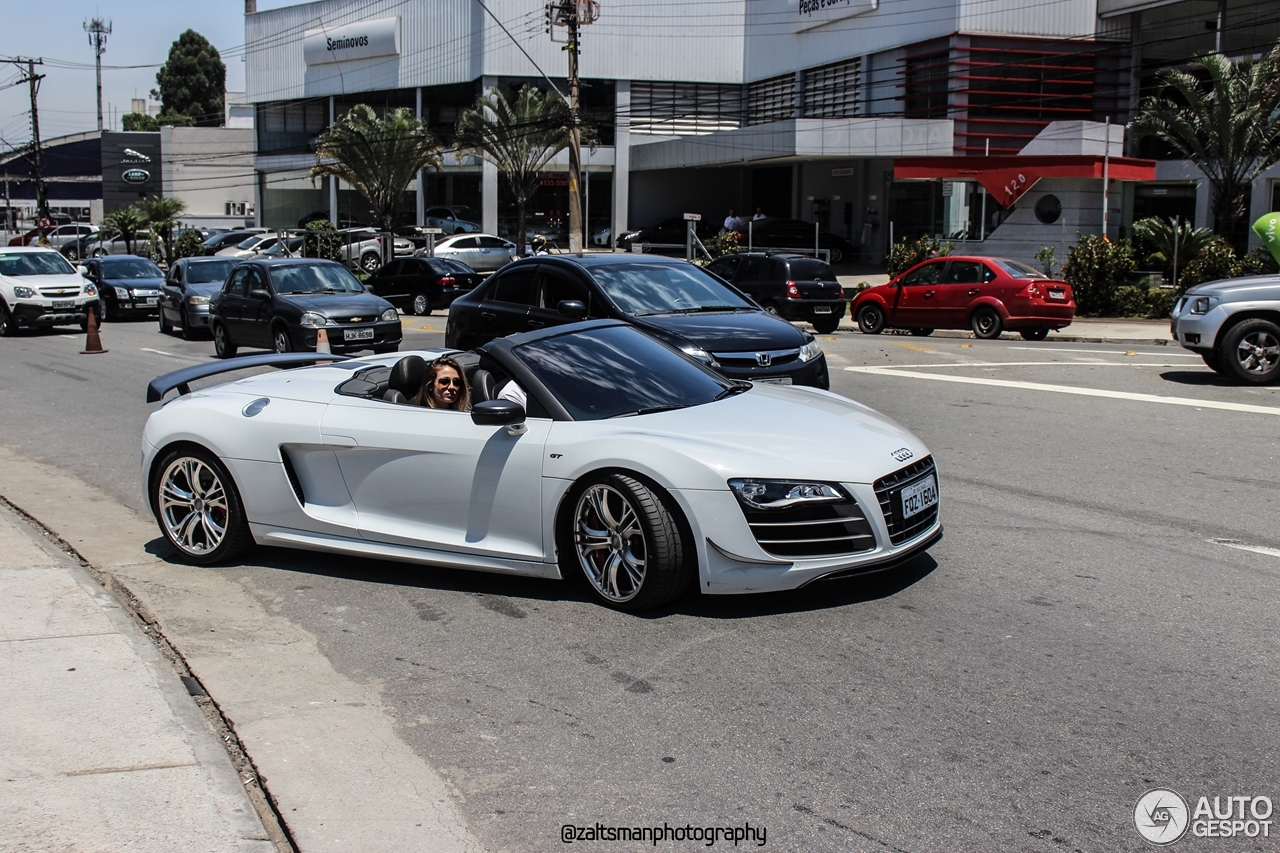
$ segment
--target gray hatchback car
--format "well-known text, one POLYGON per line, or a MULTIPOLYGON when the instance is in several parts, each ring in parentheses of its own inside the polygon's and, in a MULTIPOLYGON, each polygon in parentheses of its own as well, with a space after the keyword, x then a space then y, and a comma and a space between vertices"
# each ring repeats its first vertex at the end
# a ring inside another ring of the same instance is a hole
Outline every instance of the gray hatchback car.
POLYGON ((1253 385, 1271 384, 1280 379, 1280 275, 1267 275, 1207 282, 1188 289, 1175 305, 1172 317, 1171 335, 1182 346, 1202 356, 1206 364, 1216 372, 1235 381, 1253 385))

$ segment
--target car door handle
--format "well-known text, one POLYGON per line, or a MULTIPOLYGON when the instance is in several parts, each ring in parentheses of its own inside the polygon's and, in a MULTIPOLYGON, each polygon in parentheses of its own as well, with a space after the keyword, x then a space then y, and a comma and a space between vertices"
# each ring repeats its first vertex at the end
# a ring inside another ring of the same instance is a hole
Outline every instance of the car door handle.
POLYGON ((972 288, 967 291, 967 295, 971 296, 975 296, 979 294, 980 290, 976 288, 972 288))
POLYGON ((491 321, 496 318, 496 314, 492 312, 487 312, 481 311, 480 315, 482 319, 491 321))

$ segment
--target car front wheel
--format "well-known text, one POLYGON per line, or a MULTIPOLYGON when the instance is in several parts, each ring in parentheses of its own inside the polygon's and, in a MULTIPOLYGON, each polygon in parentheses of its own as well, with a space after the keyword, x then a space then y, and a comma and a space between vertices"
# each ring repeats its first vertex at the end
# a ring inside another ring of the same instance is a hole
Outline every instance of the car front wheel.
POLYGON ((238 349, 237 345, 233 342, 224 324, 220 322, 213 324, 213 335, 216 357, 223 359, 233 358, 236 354, 238 349))
POLYGON ((99 325, 103 324, 109 320, 111 316, 108 301, 105 297, 101 297, 98 302, 97 317, 99 325))
POLYGON ((815 319, 812 324, 816 332, 820 334, 831 334, 838 328, 839 322, 839 317, 830 317, 832 318, 815 319))
POLYGON ((170 335, 173 331, 173 326, 167 321, 163 307, 161 307, 158 314, 158 329, 161 334, 170 335))
POLYGON ((380 256, 374 252, 369 252, 362 255, 360 259, 360 266, 365 272, 371 274, 379 269, 382 265, 380 256))
POLYGON ((1000 336, 1002 329, 1002 321, 998 313, 990 307, 981 307, 973 314, 971 320, 971 327, 976 337, 980 339, 995 339, 1000 336))
POLYGON ((878 334, 882 332, 885 326, 885 315, 881 308, 874 304, 867 304, 859 309, 856 318, 860 331, 865 334, 878 334))
POLYGON ((909 330, 911 335, 925 337, 931 336, 936 329, 927 327, 914 327, 909 330))
POLYGON ((1270 384, 1280 378, 1280 326, 1268 320, 1256 318, 1242 321, 1227 331, 1219 351, 1223 365, 1231 377, 1247 384, 1257 385, 1270 384))
POLYGON ((1205 364, 1214 372, 1225 377, 1230 377, 1223 365, 1220 355, 1216 351, 1211 354, 1202 354, 1202 358, 1205 364))
POLYGON ((559 552, 565 574, 582 573, 597 600, 619 610, 638 611, 660 606, 684 594, 693 579, 694 567, 686 564, 685 543, 679 525, 663 494, 638 480, 620 473, 609 473, 590 478, 579 485, 569 497, 568 512, 562 519, 559 552))
POLYGON ((273 331, 273 335, 272 340, 273 344, 273 348, 276 353, 290 353, 293 349, 292 342, 286 328, 282 326, 277 326, 273 331))
POLYGON ((229 559, 245 551, 253 542, 242 502, 229 472, 212 454, 201 448, 181 448, 168 453, 154 470, 150 492, 154 510, 166 539, 189 561, 206 565, 229 559))
POLYGON ((0 300, 0 337, 12 337, 16 332, 16 325, 4 303, 0 300))

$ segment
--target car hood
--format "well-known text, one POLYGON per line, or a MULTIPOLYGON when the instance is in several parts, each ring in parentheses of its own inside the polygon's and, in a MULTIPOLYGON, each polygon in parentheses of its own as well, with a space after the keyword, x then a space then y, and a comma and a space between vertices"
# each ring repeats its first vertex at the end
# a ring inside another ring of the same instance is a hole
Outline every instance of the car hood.
POLYGON ((211 296, 220 291, 223 287, 223 282, 219 281, 207 282, 188 283, 182 288, 182 292, 188 295, 207 296, 211 296))
POLYGON ((1255 276, 1209 282, 1193 286, 1185 291, 1185 296, 1217 296, 1223 301, 1243 301, 1280 299, 1280 276, 1269 275, 1267 276, 1255 276))
POLYGON ((799 348, 808 341, 803 332, 786 322, 760 311, 750 311, 689 314, 651 315, 632 318, 634 323, 663 337, 677 336, 694 344, 709 352, 725 352, 750 350, 799 348))
POLYGON ((391 306, 390 303, 380 297, 365 292, 348 294, 282 295, 279 298, 297 306, 304 311, 312 311, 328 315, 338 314, 347 315, 357 315, 368 314, 372 320, 391 306))
POLYGON ((108 275, 103 275, 101 280, 105 284, 133 289, 159 289, 166 281, 162 278, 114 278, 108 275))
POLYGON ((15 284, 39 288, 57 288, 62 289, 75 288, 77 291, 87 283, 86 279, 77 273, 64 274, 23 276, 0 276, 0 280, 15 284))

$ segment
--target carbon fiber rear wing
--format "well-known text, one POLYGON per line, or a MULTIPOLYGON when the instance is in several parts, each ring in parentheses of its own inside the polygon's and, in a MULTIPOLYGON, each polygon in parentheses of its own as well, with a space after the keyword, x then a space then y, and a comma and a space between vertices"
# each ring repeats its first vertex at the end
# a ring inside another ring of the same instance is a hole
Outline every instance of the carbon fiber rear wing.
POLYGON ((239 357, 190 366, 157 377, 148 384, 146 398, 148 403, 160 402, 169 391, 176 389, 180 395, 190 394, 190 383, 205 378, 248 368, 266 366, 287 368, 314 364, 318 362, 341 361, 351 357, 345 355, 312 352, 308 353, 272 353, 239 357))

